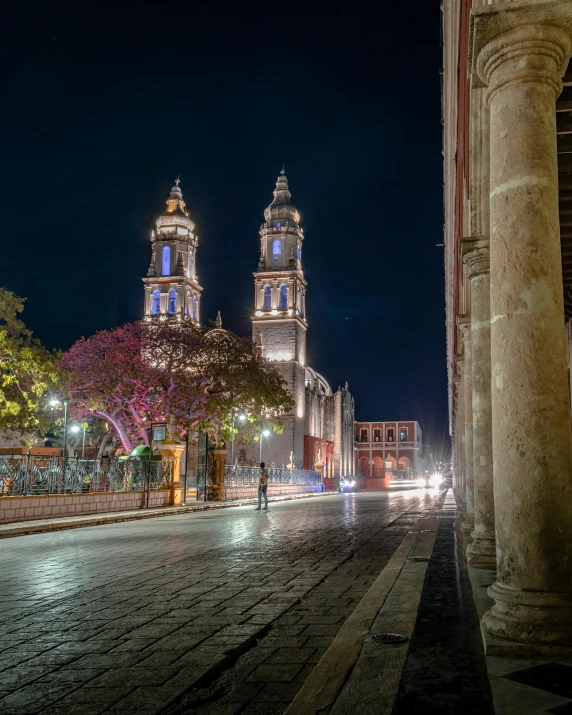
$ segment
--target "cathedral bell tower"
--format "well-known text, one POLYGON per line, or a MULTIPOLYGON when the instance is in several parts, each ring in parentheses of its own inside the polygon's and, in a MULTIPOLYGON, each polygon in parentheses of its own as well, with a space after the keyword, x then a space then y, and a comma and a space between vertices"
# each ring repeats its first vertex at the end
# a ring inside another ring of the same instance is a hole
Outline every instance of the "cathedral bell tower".
POLYGON ((144 306, 144 315, 146 320, 154 319, 164 315, 178 316, 180 320, 187 319, 200 323, 200 297, 202 289, 198 282, 196 271, 196 254, 198 243, 198 236, 193 232, 195 223, 191 220, 179 186, 180 179, 177 179, 166 202, 166 208, 156 221, 156 229, 151 232, 152 256, 147 276, 143 280, 145 293, 144 306))
POLYGON ((274 462, 278 465, 289 463, 292 451, 296 465, 302 466, 304 446, 306 335, 307 325, 305 315, 306 282, 304 278, 301 264, 303 235, 298 210, 290 203, 291 196, 283 167, 278 178, 272 203, 265 209, 264 216, 265 220, 260 229, 261 253, 257 271, 254 275, 255 287, 254 314, 252 318, 254 342, 261 345, 264 357, 276 364, 296 405, 293 412, 285 416, 286 430, 282 435, 273 435, 264 446, 265 462, 274 462))

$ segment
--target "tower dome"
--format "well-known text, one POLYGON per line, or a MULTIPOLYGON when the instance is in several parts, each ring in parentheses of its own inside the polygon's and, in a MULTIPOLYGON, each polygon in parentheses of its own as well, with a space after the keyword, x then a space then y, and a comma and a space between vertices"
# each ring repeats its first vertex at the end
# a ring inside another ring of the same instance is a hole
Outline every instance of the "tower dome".
POLYGON ((274 198, 270 205, 264 210, 265 227, 275 227, 290 226, 299 227, 300 216, 296 208, 290 201, 291 197, 285 172, 284 166, 277 180, 276 187, 274 191, 274 198))

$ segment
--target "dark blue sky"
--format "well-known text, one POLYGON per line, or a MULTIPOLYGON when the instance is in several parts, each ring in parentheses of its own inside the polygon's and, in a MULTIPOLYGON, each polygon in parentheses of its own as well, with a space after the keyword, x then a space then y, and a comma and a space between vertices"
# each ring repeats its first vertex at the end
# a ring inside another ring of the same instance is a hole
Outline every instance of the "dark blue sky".
POLYGON ((332 4, 248 4, 136 2, 25 2, 14 9, 5 41, 2 129, 4 166, 1 177, 4 232, 0 283, 28 299, 24 319, 48 346, 66 349, 79 337, 141 317, 143 301, 142 283, 150 261, 149 233, 177 174, 199 234, 198 274, 204 288, 203 321, 222 311, 224 326, 248 335, 259 246, 258 229, 283 162, 305 232, 304 269, 308 284, 308 360, 335 388, 347 380, 356 399, 357 419, 419 419, 426 433, 440 443, 446 426, 445 340, 442 242, 442 172, 439 76, 439 10, 437 4, 419 2, 413 12, 410 4, 356 2, 338 9, 332 4))

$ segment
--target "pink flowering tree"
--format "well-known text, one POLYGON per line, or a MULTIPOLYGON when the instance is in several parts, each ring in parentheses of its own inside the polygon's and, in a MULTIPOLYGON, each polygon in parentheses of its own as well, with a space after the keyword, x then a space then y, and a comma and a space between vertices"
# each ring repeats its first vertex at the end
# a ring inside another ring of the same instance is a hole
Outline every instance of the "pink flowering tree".
POLYGON ((165 320, 161 321, 139 321, 77 341, 61 359, 61 366, 67 379, 71 407, 77 419, 94 416, 105 420, 115 431, 124 449, 130 452, 137 443, 149 444, 149 428, 152 422, 167 422, 179 435, 200 426, 222 433, 232 411, 240 407, 252 415, 263 415, 280 430, 279 415, 292 409, 293 404, 277 371, 258 354, 251 342, 221 329, 209 330, 199 327, 188 321, 165 320))

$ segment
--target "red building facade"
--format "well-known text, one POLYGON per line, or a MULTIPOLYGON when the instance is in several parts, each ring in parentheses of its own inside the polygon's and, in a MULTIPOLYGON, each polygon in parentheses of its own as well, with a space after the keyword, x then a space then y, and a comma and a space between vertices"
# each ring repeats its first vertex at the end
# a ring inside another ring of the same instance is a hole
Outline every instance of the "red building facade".
POLYGON ((355 473, 362 487, 376 489, 386 487, 393 476, 414 479, 422 474, 422 430, 416 421, 399 421, 383 422, 355 422, 355 473))

